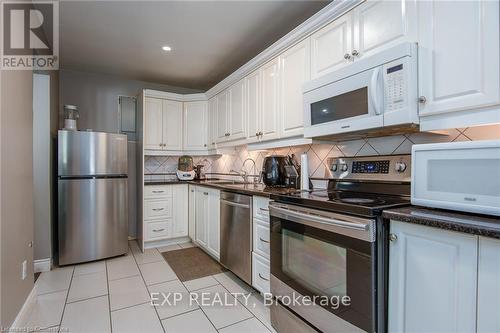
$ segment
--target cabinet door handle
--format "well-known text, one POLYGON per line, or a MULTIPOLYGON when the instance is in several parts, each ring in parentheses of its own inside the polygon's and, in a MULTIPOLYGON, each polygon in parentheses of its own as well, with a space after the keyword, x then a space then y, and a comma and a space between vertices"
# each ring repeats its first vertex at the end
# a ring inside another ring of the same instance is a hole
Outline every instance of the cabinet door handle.
POLYGON ((151 192, 156 193, 164 193, 164 190, 154 190, 151 192))
POLYGON ((389 235, 389 239, 392 243, 393 242, 397 241, 397 235, 392 233, 389 235))
POLYGON ((418 103, 425 104, 426 102, 427 101, 425 96, 420 96, 418 100, 420 102, 418 103))
POLYGON ((257 132, 256 131, 255 136, 259 136, 259 132, 257 132))
POLYGON ((269 245, 270 242, 260 237, 259 236, 260 241, 265 242, 263 243, 268 243, 269 245))
POLYGON ((269 212, 269 209, 263 208, 262 207, 258 209, 260 209, 260 210, 265 212, 269 212))
POLYGON ((258 276, 263 280, 268 281, 270 280, 266 278, 261 275, 261 273, 258 273, 258 276))
POLYGON ((153 232, 161 232, 165 230, 164 228, 160 229, 153 229, 153 232))
POLYGON ((161 211, 165 209, 163 208, 154 208, 151 210, 156 211, 161 211))
POLYGON ((204 147, 207 147, 207 144, 204 144, 204 147))
POLYGON ((210 193, 206 192, 203 192, 204 195, 208 195, 210 193))
POLYGON ((359 51, 358 51, 354 49, 352 52, 352 56, 355 57, 359 57, 360 55, 359 51))
POLYGON ((351 55, 349 53, 345 53, 344 58, 344 59, 349 60, 351 59, 351 55))

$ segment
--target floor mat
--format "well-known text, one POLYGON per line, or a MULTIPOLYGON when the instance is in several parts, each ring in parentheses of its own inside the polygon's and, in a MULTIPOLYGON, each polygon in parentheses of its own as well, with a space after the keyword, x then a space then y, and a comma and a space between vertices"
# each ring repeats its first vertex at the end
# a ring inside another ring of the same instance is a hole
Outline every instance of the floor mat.
POLYGON ((183 249, 170 251, 162 253, 162 255, 181 281, 183 282, 212 275, 227 271, 227 270, 207 254, 197 247, 183 249))

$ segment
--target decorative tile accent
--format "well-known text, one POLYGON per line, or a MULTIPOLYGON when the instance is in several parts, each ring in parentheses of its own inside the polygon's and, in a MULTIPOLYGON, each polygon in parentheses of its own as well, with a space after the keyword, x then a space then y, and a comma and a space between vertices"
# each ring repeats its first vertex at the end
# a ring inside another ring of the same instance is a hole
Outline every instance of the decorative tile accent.
MULTIPOLYGON (((330 176, 327 166, 327 159, 331 157, 350 156, 362 156, 400 154, 410 154, 412 145, 430 143, 460 141, 500 139, 500 125, 489 125, 480 127, 454 128, 433 132, 417 133, 364 139, 328 144, 317 144, 286 147, 264 151, 247 151, 245 146, 236 147, 234 153, 220 156, 193 157, 195 164, 205 164, 205 172, 227 173, 231 170, 239 171, 243 168, 248 174, 260 174, 264 157, 272 155, 288 155, 295 154, 299 161, 301 153, 307 153, 309 160, 309 176, 321 178, 330 176), (255 161, 256 171, 252 162, 243 163, 248 157, 255 161)), ((145 160, 145 173, 168 173, 176 171, 178 157, 147 156, 145 160)))

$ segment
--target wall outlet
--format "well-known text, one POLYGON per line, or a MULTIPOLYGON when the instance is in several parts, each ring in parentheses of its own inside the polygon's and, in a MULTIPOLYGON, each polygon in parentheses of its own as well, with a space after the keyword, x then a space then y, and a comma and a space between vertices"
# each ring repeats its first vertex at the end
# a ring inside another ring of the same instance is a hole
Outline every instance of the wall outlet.
POLYGON ((27 261, 25 261, 27 260, 23 261, 22 266, 22 280, 25 280, 27 277, 27 261))

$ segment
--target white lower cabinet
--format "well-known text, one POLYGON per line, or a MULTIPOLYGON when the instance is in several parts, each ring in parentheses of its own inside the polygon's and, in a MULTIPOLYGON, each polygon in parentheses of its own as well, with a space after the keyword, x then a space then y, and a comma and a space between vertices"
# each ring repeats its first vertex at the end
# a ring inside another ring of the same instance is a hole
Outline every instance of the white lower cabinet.
POLYGON ((262 293, 270 293, 270 262, 266 259, 259 255, 254 252, 252 254, 252 286, 256 289, 262 293))
MULTIPOLYGON (((478 237, 470 234, 460 233, 414 224, 395 221, 391 221, 390 229, 391 239, 389 250, 389 332, 476 332, 476 305, 478 246, 478 237)), ((499 261, 497 255, 496 262, 498 268, 499 261)), ((498 318, 498 306, 497 313, 495 317, 498 318)))
POLYGON ((194 241, 202 248, 218 259, 220 255, 220 191, 201 186, 193 186, 194 192, 190 192, 190 194, 194 194, 194 211, 190 210, 194 216, 194 241))
POLYGON ((270 293, 270 222, 268 206, 270 199, 265 197, 253 196, 253 235, 252 264, 252 286, 262 293, 270 293))
POLYGON ((143 212, 144 220, 142 224, 144 239, 145 242, 152 241, 157 241, 188 236, 188 187, 184 184, 178 184, 174 185, 160 185, 150 186, 146 185, 144 191, 144 208, 143 212))
POLYGON ((485 333, 488 332, 500 332, 500 240, 483 237, 479 237, 478 285, 477 332, 485 333))

